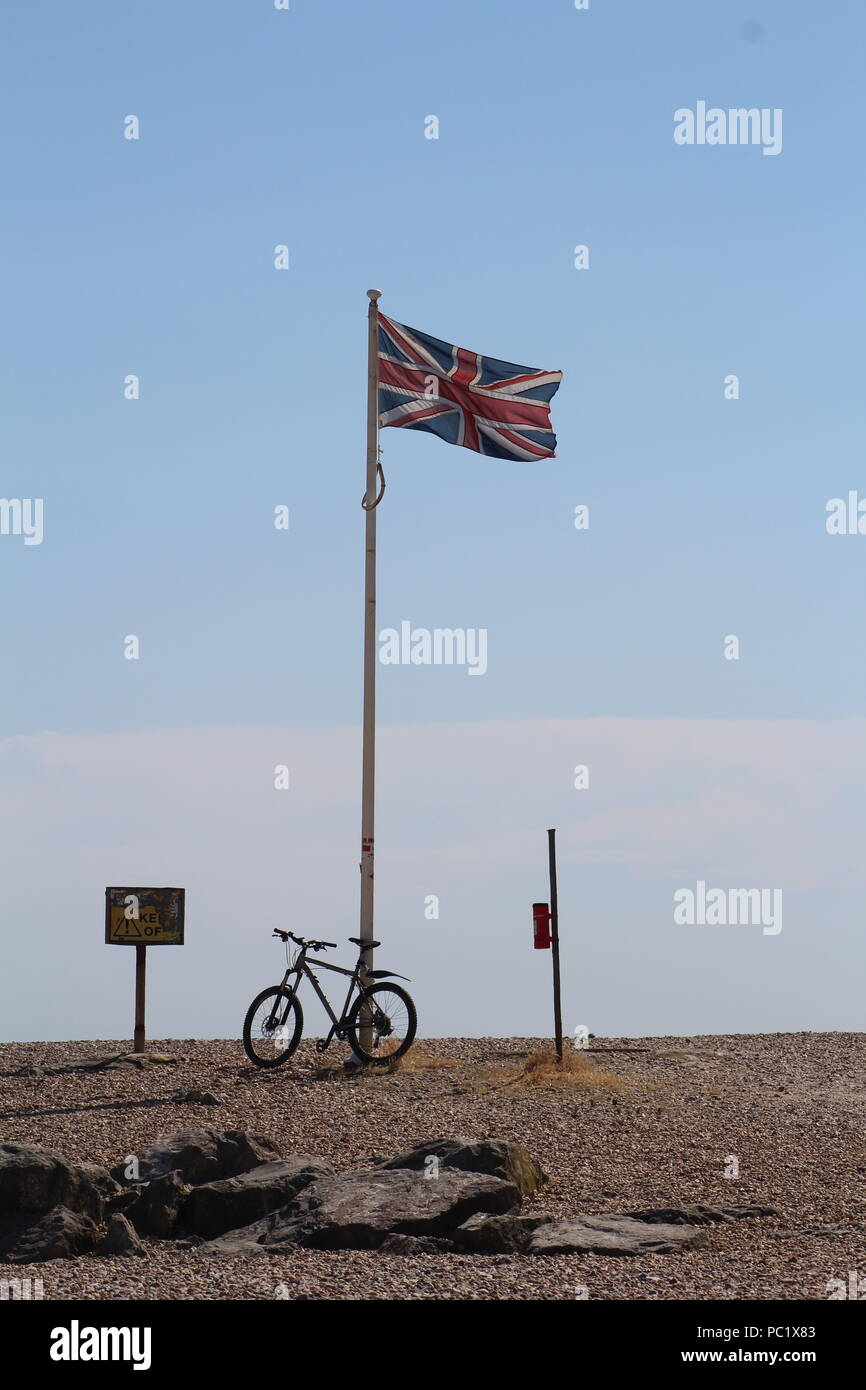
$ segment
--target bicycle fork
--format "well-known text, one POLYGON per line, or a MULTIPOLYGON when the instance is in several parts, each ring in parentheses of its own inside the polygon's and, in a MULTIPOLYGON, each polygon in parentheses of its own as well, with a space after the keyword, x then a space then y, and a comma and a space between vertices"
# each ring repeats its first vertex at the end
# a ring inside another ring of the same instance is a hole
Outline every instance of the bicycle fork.
POLYGON ((285 1028, 292 997, 296 994, 298 981, 296 979, 294 991, 290 988, 289 983, 290 976, 296 972, 286 970, 280 989, 288 992, 290 997, 286 1002, 282 1017, 278 1018, 278 1009, 281 996, 277 994, 270 1014, 265 1024, 266 1030, 273 1032, 285 1028))

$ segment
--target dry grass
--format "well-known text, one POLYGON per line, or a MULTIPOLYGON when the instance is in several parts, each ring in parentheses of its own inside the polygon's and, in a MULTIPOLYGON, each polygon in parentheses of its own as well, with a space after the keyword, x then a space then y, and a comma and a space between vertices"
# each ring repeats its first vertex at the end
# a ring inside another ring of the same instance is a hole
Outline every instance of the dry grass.
POLYGON ((453 1062, 441 1056, 435 1055, 422 1047, 412 1046, 405 1055, 393 1061, 388 1062, 385 1069, 389 1072, 418 1073, 436 1070, 453 1066, 453 1062))
POLYGON ((530 1086, 558 1086, 597 1087, 621 1091, 624 1087, 623 1080, 612 1073, 600 1071, 580 1049, 564 1049, 562 1061, 558 1060, 554 1051, 535 1049, 526 1059, 516 1079, 530 1086))
POLYGON ((483 1068, 476 1076, 476 1089, 482 1094, 495 1090, 511 1088, 519 1090, 562 1089, 579 1090, 602 1089, 620 1092, 626 1088, 626 1081, 612 1073, 602 1071, 580 1050, 566 1048, 560 1064, 554 1051, 549 1049, 537 1049, 521 1059, 517 1067, 483 1068))

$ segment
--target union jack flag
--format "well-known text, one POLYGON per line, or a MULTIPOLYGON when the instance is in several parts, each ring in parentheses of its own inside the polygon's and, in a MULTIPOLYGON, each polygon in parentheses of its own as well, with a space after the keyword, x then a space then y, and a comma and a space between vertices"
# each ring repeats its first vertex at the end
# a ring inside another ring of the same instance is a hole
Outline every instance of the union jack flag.
POLYGON ((555 456, 556 437, 551 428, 549 403, 563 378, 560 371, 541 371, 487 357, 444 342, 378 314, 379 426, 395 426, 432 432, 450 444, 457 444, 488 456, 518 460, 540 459, 555 456))

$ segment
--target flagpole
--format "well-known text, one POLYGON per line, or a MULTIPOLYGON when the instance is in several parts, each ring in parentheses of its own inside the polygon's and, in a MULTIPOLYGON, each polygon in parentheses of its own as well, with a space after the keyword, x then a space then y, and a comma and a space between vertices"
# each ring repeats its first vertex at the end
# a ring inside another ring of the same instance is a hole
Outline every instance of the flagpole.
MULTIPOLYGON (((368 375, 366 491, 362 502, 366 515, 366 529, 363 709, 361 852, 360 937, 364 943, 373 941, 374 902, 375 724, 376 624, 376 511, 381 495, 377 498, 377 475, 379 471, 378 442, 378 300, 382 291, 369 289, 368 294, 368 375)), ((360 1044, 368 1050, 371 1042, 369 1018, 362 1019, 360 1044)), ((368 983, 368 974, 373 964, 373 951, 372 947, 364 952, 363 983, 368 983)))

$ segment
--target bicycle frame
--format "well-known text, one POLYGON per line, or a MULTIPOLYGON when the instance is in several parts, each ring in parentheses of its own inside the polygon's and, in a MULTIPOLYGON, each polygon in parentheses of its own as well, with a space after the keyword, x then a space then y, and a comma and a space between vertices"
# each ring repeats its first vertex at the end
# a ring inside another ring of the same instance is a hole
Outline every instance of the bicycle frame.
POLYGON ((349 989, 339 1018, 334 1012, 320 985, 313 968, 306 960, 306 948, 302 948, 296 960, 286 969, 281 988, 289 988, 289 980, 294 976, 295 982, 292 992, 296 993, 302 976, 308 979, 331 1020, 332 1025, 326 1037, 316 1043, 317 1050, 323 1051, 328 1047, 335 1036, 343 1038, 350 1004, 356 987, 360 987, 360 973, 364 966, 360 957, 353 971, 321 960, 315 962, 315 969, 323 969, 350 977, 349 989))

